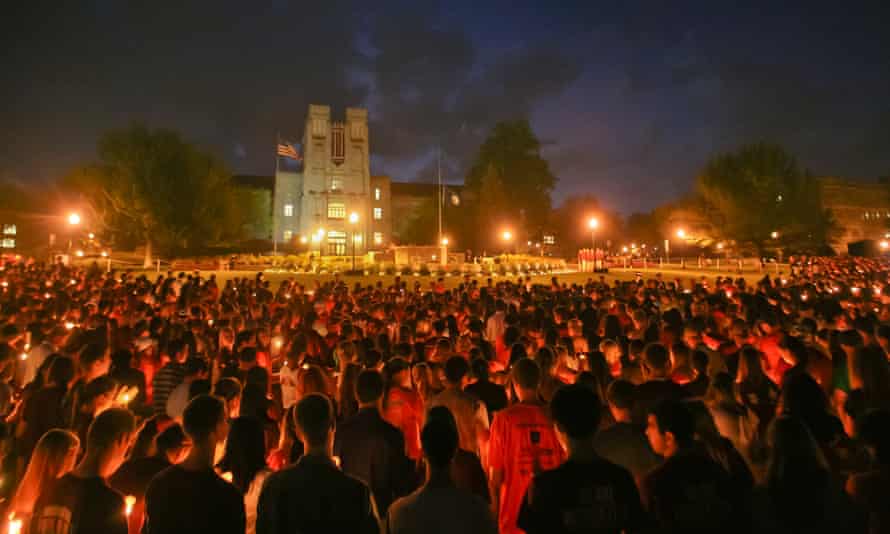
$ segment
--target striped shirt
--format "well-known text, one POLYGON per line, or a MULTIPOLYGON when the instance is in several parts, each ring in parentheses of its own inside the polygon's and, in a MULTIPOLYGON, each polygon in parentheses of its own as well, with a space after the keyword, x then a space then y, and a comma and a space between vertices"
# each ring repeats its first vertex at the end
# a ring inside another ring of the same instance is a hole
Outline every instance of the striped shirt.
POLYGON ((155 374, 152 382, 153 394, 153 403, 154 413, 159 414, 165 414, 167 401, 169 396, 176 387, 183 382, 185 375, 185 370, 184 365, 173 362, 169 362, 155 374))

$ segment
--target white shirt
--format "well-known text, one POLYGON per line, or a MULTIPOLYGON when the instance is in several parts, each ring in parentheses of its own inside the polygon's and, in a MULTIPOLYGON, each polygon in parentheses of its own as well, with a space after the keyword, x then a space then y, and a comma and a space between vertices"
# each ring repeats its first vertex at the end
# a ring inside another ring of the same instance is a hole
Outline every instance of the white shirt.
POLYGON ((282 404, 285 409, 296 403, 297 389, 297 382, 298 370, 292 370, 285 364, 280 368, 279 375, 279 379, 282 392, 282 404))
POLYGON ((486 340, 493 344, 503 335, 506 328, 505 319, 505 312, 499 311, 489 317, 486 323, 485 336, 486 340))

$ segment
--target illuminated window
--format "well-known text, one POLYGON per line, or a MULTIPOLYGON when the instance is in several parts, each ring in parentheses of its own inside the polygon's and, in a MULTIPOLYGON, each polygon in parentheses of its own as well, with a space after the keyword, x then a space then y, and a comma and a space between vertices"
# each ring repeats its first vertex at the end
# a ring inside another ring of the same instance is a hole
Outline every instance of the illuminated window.
POLYGON ((344 219, 346 216, 346 211, 345 204, 341 202, 330 202, 328 205, 328 219, 344 219))
POLYGON ((15 239, 11 238, 3 238, 0 242, 0 248, 15 248, 15 239))
POLYGON ((555 244, 555 237, 552 235, 545 235, 544 234, 543 239, 544 244, 551 245, 555 244))
POLYGON ((293 235, 292 231, 286 229, 283 233, 283 240, 287 242, 291 240, 293 235))
POLYGON ((16 235, 17 231, 17 228, 15 224, 4 224, 3 227, 3 235, 16 235))
POLYGON ((373 240, 376 245, 378 245, 382 244, 383 240, 383 236, 382 232, 374 232, 373 235, 373 240))
POLYGON ((291 204, 286 204, 285 203, 283 212, 285 217, 292 217, 294 212, 293 205, 291 204))
POLYGON ((373 208, 373 218, 376 220, 382 220, 382 208, 378 207, 374 207, 376 208, 373 208))
POLYGON ((374 198, 379 201, 381 198, 381 192, 380 188, 375 188, 374 191, 374 198))
POLYGON ((328 250, 328 254, 333 255, 346 255, 346 233, 339 231, 329 231, 327 235, 328 250))
POLYGON ((331 191, 339 191, 343 189, 343 185, 342 180, 341 178, 332 177, 330 187, 331 191))

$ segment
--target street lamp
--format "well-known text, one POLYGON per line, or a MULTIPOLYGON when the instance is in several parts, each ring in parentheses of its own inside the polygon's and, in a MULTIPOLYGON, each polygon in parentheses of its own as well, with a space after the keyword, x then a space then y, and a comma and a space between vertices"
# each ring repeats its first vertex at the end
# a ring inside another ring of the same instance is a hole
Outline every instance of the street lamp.
POLYGON ((677 237, 680 239, 685 239, 686 237, 686 231, 683 229, 678 229, 676 233, 677 237))
POLYGON ((78 226, 81 222, 81 218, 79 214, 75 212, 73 212, 68 215, 68 221, 69 225, 74 226, 78 226))
POLYGON ((356 237, 354 228, 359 219, 359 215, 355 212, 351 212, 349 216, 348 220, 352 228, 351 232, 352 248, 352 269, 354 273, 356 269, 356 253, 355 249, 356 245, 356 237))
POLYGON ((773 239, 778 239, 779 235, 779 232, 777 231, 773 231, 772 233, 771 231, 770 237, 773 239))
POLYGON ((597 261, 596 238, 596 231, 599 225, 598 219, 592 216, 588 221, 588 228, 590 229, 592 238, 592 246, 594 258, 594 263, 593 267, 595 273, 597 269, 597 261))
POLYGON ((440 253, 440 264, 443 266, 447 265, 447 258, 448 260, 447 252, 447 248, 450 242, 449 237, 442 237, 440 241, 441 250, 440 253))

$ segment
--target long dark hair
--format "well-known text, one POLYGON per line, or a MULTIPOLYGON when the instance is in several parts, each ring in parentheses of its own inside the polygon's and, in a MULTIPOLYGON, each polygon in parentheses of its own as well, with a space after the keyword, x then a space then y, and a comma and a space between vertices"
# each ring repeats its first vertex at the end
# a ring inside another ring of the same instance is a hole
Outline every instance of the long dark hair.
POLYGON ((232 473, 232 484, 243 493, 247 492, 257 473, 266 467, 265 437, 262 425, 258 420, 252 417, 239 417, 230 422, 230 428, 224 454, 217 467, 222 471, 232 473))

